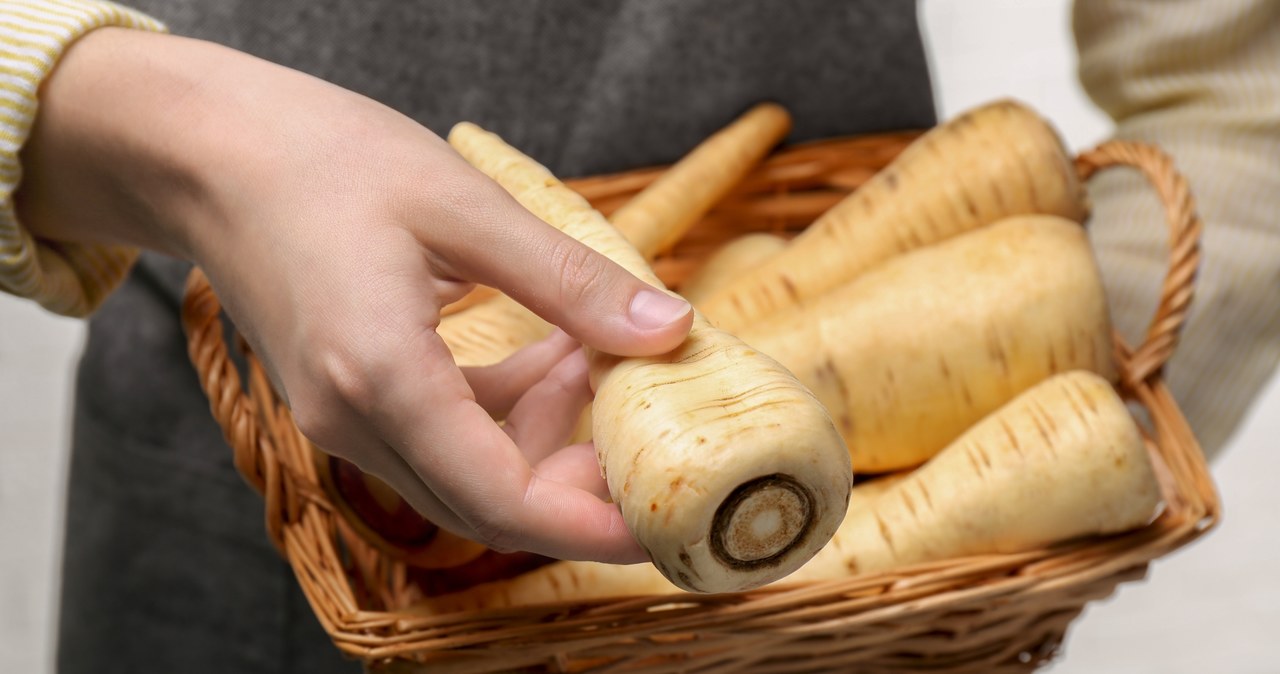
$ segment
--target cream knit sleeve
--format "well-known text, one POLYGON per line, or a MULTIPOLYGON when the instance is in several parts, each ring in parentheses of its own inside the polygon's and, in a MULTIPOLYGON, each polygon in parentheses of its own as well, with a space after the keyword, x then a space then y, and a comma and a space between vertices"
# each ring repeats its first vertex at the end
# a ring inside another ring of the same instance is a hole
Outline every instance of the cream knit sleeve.
MULTIPOLYGON (((1262 386, 1273 376, 1280 356, 1280 3, 1275 0, 1076 0, 1073 23, 1080 52, 1079 76, 1091 98, 1117 121, 1117 137, 1154 142, 1171 154, 1188 178, 1206 227, 1202 241, 1203 261, 1191 314, 1178 351, 1167 369, 1169 383, 1208 454, 1213 455, 1228 440, 1262 386)), ((1139 339, 1154 308, 1166 257, 1161 210, 1137 177, 1111 173, 1100 176, 1090 188, 1095 201, 1092 229, 1119 329, 1131 340, 1139 339)))
POLYGON ((94 28, 114 25, 162 32, 165 26, 141 13, 102 0, 0 0, 0 290, 32 299, 54 312, 69 315, 86 315, 125 277, 138 252, 124 247, 68 244, 36 240, 19 223, 14 210, 13 195, 23 175, 18 155, 29 134, 37 111, 39 87, 69 45, 94 28))

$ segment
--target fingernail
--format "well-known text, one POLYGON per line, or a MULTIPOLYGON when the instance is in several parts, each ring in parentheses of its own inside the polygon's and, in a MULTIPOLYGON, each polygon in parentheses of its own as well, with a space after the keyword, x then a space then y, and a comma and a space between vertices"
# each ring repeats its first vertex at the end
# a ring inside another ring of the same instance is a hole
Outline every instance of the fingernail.
POLYGON ((642 329, 651 330, 662 328, 683 318, 690 310, 690 304, 685 301, 655 290, 641 290, 633 299, 629 308, 630 318, 633 323, 642 329))

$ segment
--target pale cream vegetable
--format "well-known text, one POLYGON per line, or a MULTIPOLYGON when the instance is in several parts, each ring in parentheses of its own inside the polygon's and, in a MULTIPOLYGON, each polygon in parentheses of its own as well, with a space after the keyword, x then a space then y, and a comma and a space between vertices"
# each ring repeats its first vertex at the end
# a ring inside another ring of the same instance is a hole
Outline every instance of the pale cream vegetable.
MULTIPOLYGON (((831 542, 805 566, 774 585, 823 581, 885 571, 912 564, 986 554, 1022 552, 1084 536, 1117 533, 1143 526, 1153 516, 1160 500, 1159 486, 1141 437, 1127 407, 1105 380, 1089 372, 1078 371, 1051 377, 978 423, 924 466, 902 476, 895 475, 853 488, 847 515, 831 542)), ((620 566, 583 562, 559 562, 509 580, 488 583, 466 591, 428 600, 422 608, 437 613, 640 595, 674 594, 679 591, 648 566, 620 566)))
MULTIPOLYGON (((421 607, 429 613, 438 614, 468 610, 484 610, 562 601, 582 601, 611 597, 672 594, 682 592, 651 565, 617 565, 575 561, 554 563, 510 579, 486 583, 464 591, 425 600, 421 607)), ((851 514, 869 507, 873 499, 907 474, 892 474, 854 487, 851 491, 847 512, 851 514)), ((796 573, 800 573, 831 556, 837 538, 833 538, 816 556, 796 573)), ((794 574, 777 582, 789 582, 794 574)), ((820 564, 824 569, 827 565, 825 561, 820 564)))
POLYGON ((830 546, 785 582, 799 582, 875 572, 912 564, 974 555, 1028 551, 1082 536, 1112 534, 1137 528, 1151 520, 1160 501, 1160 487, 1141 436, 1126 406, 1107 381, 1093 373, 1078 371, 1059 375, 1042 382, 973 427, 930 462, 885 489, 864 507, 850 512, 830 546))
POLYGON ((737 237, 722 246, 712 253, 698 270, 680 285, 679 293, 697 307, 715 292, 740 276, 752 272, 760 267, 764 261, 777 254, 786 247, 787 241, 783 237, 766 233, 753 233, 737 237))
MULTIPOLYGON (((785 247, 787 240, 777 235, 762 233, 754 233, 735 238, 712 253, 703 266, 680 287, 680 294, 696 307, 710 294, 739 275, 757 267, 762 261, 785 247)), ((588 442, 592 436, 591 408, 586 408, 571 438, 571 443, 588 442)))
POLYGON ((1033 111, 1013 101, 1001 101, 972 110, 924 134, 882 171, 819 218, 779 254, 758 269, 715 294, 704 303, 705 313, 716 325, 734 334, 783 308, 808 301, 889 258, 1012 215, 1033 213, 1054 214, 1082 222, 1086 212, 1085 200, 1073 164, 1054 130, 1033 111))
MULTIPOLYGON (((611 221, 648 261, 675 243, 708 211, 739 183, 790 130, 792 121, 785 109, 771 102, 755 106, 730 125, 710 136, 612 215, 611 221)), ((551 332, 551 326, 524 307, 505 295, 499 295, 441 320, 437 332, 450 348, 459 366, 483 366, 499 362, 521 347, 544 337, 551 332)))
POLYGON ((896 470, 921 464, 977 421, 1026 389, 1056 373, 1080 368, 1114 378, 1110 322, 1102 283, 1085 231, 1079 224, 1053 216, 1017 216, 892 259, 801 308, 793 308, 740 331, 739 337, 786 365, 827 407, 849 446, 856 473, 896 470))
MULTIPOLYGON (((684 589, 705 593, 749 589, 783 577, 807 561, 831 538, 845 511, 852 477, 848 453, 829 416, 815 398, 780 365, 731 336, 712 327, 699 314, 685 343, 667 355, 644 358, 624 358, 588 351, 592 381, 596 391, 594 434, 597 453, 614 501, 618 502, 628 526, 662 574, 684 589)), ((450 135, 450 143, 474 165, 499 183, 531 212, 609 258, 652 285, 662 287, 644 259, 608 221, 542 167, 475 125, 459 124, 450 135)))

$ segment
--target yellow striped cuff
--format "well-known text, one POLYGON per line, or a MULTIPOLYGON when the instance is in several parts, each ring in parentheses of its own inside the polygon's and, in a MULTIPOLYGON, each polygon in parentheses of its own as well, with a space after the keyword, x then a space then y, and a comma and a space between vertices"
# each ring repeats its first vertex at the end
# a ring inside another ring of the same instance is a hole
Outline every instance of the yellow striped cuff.
POLYGON ((138 252, 128 247, 55 243, 35 240, 18 222, 12 197, 23 175, 17 155, 28 137, 38 108, 37 91, 69 44, 95 28, 113 26, 163 32, 166 28, 159 22, 139 12, 102 0, 0 0, 0 291, 32 299, 53 312, 80 317, 89 313, 124 279, 138 252))

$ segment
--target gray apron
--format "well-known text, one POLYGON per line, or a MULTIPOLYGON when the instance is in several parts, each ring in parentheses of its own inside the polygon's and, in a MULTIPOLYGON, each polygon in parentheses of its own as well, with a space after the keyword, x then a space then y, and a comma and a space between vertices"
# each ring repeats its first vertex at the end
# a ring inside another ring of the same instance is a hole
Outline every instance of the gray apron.
MULTIPOLYGON (((441 134, 458 120, 473 120, 503 136, 564 177, 671 161, 758 100, 783 102, 796 116, 794 140, 931 125, 934 111, 914 0, 594 0, 220 0, 146 0, 132 4, 166 22, 175 33, 213 40, 304 71, 379 100, 441 134)), ((147 254, 127 282, 90 321, 88 343, 78 374, 60 623, 59 670, 68 674, 358 672, 359 664, 342 658, 320 629, 289 570, 265 536, 260 498, 239 478, 189 363, 177 315, 187 263, 147 254)))

